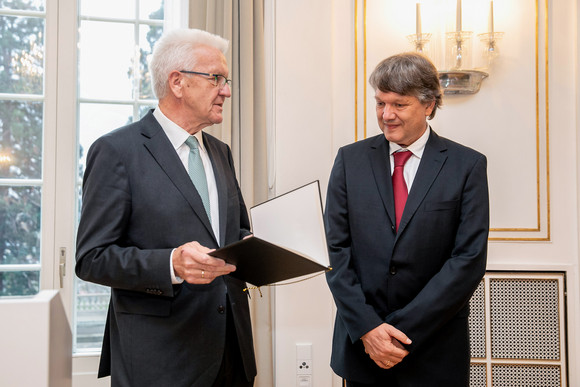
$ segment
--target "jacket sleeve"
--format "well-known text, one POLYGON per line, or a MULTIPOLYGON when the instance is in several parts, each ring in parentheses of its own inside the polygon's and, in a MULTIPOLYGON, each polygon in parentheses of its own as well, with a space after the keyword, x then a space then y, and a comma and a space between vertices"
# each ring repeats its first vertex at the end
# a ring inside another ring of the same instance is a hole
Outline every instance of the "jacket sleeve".
POLYGON ((326 273, 327 281, 336 303, 338 316, 343 322, 353 343, 360 339, 363 335, 378 326, 383 322, 373 306, 368 304, 357 274, 354 269, 352 260, 351 239, 349 224, 348 199, 342 148, 338 153, 331 174, 328 187, 326 204, 324 217, 329 251, 329 257, 332 270, 326 273))
POLYGON ((121 152, 109 137, 105 136, 95 142, 89 151, 87 159, 87 168, 84 175, 83 184, 82 208, 77 237, 76 265, 75 269, 78 276, 84 280, 115 288, 172 296, 173 291, 170 275, 170 259, 171 249, 140 249, 129 244, 127 240, 127 231, 130 222, 132 195, 129 176, 121 152))

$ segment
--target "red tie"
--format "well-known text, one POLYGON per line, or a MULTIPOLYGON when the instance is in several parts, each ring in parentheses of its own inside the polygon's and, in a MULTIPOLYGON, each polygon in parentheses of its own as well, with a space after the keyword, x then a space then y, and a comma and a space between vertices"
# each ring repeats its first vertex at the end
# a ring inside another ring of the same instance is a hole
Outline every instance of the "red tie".
POLYGON ((400 222, 407 198, 408 192, 403 173, 404 165, 413 153, 409 151, 400 151, 393 154, 394 160, 394 170, 392 176, 392 180, 394 196, 395 206, 396 230, 398 231, 400 222))

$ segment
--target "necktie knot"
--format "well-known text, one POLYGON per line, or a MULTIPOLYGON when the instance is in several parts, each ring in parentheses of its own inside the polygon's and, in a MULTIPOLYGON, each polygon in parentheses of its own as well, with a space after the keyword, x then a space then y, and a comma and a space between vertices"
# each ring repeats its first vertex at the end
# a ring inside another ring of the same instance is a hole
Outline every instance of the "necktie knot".
POLYGON ((185 142, 185 143, 190 149, 191 150, 197 150, 199 146, 199 144, 197 138, 194 136, 189 136, 185 142))
POLYGON ((408 151, 400 151, 393 153, 394 161, 394 166, 397 167, 403 167, 410 157, 412 156, 412 152, 408 151))

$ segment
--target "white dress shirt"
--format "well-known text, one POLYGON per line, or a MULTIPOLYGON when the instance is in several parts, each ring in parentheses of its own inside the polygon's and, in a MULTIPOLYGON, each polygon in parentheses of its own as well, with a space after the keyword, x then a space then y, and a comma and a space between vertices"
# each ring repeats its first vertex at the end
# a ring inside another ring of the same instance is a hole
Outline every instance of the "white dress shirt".
POLYGON ((402 149, 405 149, 412 152, 412 155, 405 164, 403 174, 408 192, 409 192, 417 172, 430 132, 430 127, 428 126, 423 135, 417 140, 406 148, 403 148, 396 143, 390 142, 389 143, 391 174, 392 176, 394 169, 394 158, 392 154, 402 149))
MULTIPOLYGON (((203 164, 207 182, 210 203, 211 225, 217 241, 220 241, 219 226, 219 207, 217 187, 212 165, 204 143, 202 137, 202 130, 193 135, 197 138, 199 144, 200 156, 203 164)), ((157 120, 173 146, 185 169, 188 170, 188 162, 190 147, 184 142, 190 137, 189 133, 165 116, 159 107, 154 110, 153 115, 157 120)), ((175 275, 171 258, 171 273, 172 281, 175 285, 184 281, 175 275)))

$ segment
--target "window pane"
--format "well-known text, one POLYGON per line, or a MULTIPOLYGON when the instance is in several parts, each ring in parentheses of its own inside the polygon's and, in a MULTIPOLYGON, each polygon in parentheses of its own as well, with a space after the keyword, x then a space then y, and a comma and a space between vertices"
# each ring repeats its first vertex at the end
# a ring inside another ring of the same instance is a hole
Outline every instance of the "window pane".
POLYGON ((0 0, 0 8, 6 8, 16 10, 40 11, 45 11, 45 0, 22 0, 18 1, 0 0))
POLYGON ((86 156, 91 144, 98 138, 112 130, 133 122, 133 107, 130 105, 106 104, 101 104, 81 103, 79 107, 79 170, 82 177, 86 161, 86 156))
MULTIPOLYGON (((75 353, 92 352, 100 350, 102 342, 110 295, 110 288, 91 283, 75 278, 75 330, 74 349, 75 353)), ((133 105, 108 104, 80 103, 79 108, 79 178, 83 175, 86 164, 86 155, 90 146, 96 139, 114 129, 127 124, 133 121, 133 105)), ((82 191, 79 185, 79 210, 81 206, 80 201, 82 191)))
POLYGON ((139 113, 140 117, 142 117, 146 115, 150 110, 156 108, 156 105, 146 106, 148 105, 144 105, 139 107, 139 113))
POLYGON ((9 100, 0 100, 0 178, 39 179, 42 175, 42 148, 43 102, 29 102, 9 100))
POLYGON ((39 271, 25 271, 23 272, 0 272, 0 297, 7 296, 23 296, 34 295, 39 292, 39 271))
POLYGON ((2 38, 0 42, 0 93, 43 94, 44 54, 44 19, 31 17, 0 16, 0 34, 2 38))
POLYGON ((133 75, 134 57, 139 54, 135 41, 134 27, 130 24, 87 21, 82 21, 80 30, 79 53, 79 86, 80 98, 128 100, 132 98, 133 90, 133 75))
POLYGON ((40 211, 41 195, 41 191, 40 187, 16 187, 0 186, 0 250, 1 254, 0 265, 4 264, 8 265, 21 264, 36 264, 40 263, 40 221, 41 215, 40 211))
POLYGON ((100 349, 103 337, 106 317, 110 298, 110 288, 91 283, 85 282, 77 278, 75 279, 77 292, 75 307, 76 335, 75 348, 76 352, 89 351, 100 349))
POLYGON ((164 11, 163 13, 164 1, 162 0, 141 0, 139 3, 139 11, 141 19, 162 20, 164 19, 164 11))
POLYGON ((39 17, 6 15, 0 15, 0 94, 4 94, 0 97, 0 296, 12 296, 33 295, 39 292, 40 264, 41 205, 43 136, 44 55, 45 44, 44 39, 45 20, 43 13, 45 9, 45 2, 36 0, 0 1, 0 9, 39 12, 39 17), (7 179, 19 179, 22 183, 15 184, 7 179), (38 181, 27 181, 33 179, 38 181))
POLYGON ((162 26, 156 26, 142 25, 140 28, 140 34, 139 38, 140 42, 139 52, 140 51, 139 63, 140 75, 139 73, 140 81, 140 93, 139 98, 144 99, 154 99, 155 97, 152 89, 151 76, 148 67, 148 61, 153 49, 154 44, 160 37, 163 31, 162 26))
POLYGON ((79 1, 80 15, 85 16, 102 17, 111 18, 132 19, 136 17, 136 7, 135 0, 96 0, 88 1, 79 1))

